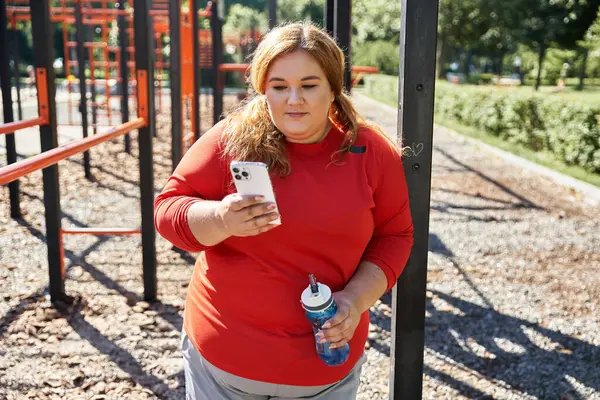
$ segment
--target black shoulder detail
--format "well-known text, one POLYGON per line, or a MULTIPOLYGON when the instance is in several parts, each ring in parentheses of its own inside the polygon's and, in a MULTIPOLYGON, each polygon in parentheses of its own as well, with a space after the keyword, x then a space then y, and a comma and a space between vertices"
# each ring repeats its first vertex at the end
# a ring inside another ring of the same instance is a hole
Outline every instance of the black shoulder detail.
POLYGON ((362 154, 366 153, 367 148, 366 144, 365 146, 351 146, 349 150, 350 153, 357 154, 362 154))

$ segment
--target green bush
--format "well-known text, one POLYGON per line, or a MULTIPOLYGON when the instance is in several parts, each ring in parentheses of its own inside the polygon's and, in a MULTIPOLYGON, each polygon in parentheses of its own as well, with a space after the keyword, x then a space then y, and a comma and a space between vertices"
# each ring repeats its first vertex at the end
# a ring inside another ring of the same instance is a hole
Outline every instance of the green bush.
MULTIPOLYGON (((475 127, 504 140, 519 144, 535 151, 548 151, 567 164, 580 166, 593 173, 600 173, 600 106, 557 98, 550 98, 542 94, 525 95, 521 92, 502 91, 487 87, 474 87, 438 84, 435 91, 435 117, 457 121, 463 125, 475 127)), ((396 105, 398 100, 398 76, 370 75, 365 77, 365 90, 368 95, 390 105, 396 105)))
POLYGON ((488 84, 492 83, 492 80, 494 75, 489 73, 471 73, 467 78, 467 83, 477 85, 481 85, 488 84))
POLYGON ((498 91, 456 87, 448 85, 437 85, 436 90, 435 112, 438 117, 455 120, 465 125, 483 129, 488 133, 537 151, 549 151, 568 164, 580 166, 593 173, 600 173, 600 106, 574 102, 560 99, 550 99, 537 95, 525 97, 523 94, 498 91))
POLYGON ((377 74, 365 75, 364 80, 364 87, 366 92, 369 96, 387 104, 394 106, 397 106, 398 100, 398 77, 389 75, 377 74))
POLYGON ((352 64, 360 66, 373 66, 378 67, 381 73, 390 75, 397 74, 399 69, 399 44, 395 44, 388 41, 371 41, 360 45, 352 46, 352 64))

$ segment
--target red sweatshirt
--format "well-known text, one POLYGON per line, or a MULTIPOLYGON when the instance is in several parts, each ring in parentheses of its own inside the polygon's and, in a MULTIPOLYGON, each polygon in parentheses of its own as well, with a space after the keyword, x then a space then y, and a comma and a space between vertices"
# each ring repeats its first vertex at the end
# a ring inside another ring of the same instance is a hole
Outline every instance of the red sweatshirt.
POLYGON ((222 370, 249 379, 279 384, 308 386, 330 384, 344 378, 361 356, 368 335, 369 315, 365 311, 350 343, 351 352, 347 363, 336 367, 329 367, 317 357, 312 327, 306 319, 300 303, 301 292, 307 287, 309 272, 335 292, 345 288, 362 259, 372 262, 383 270, 388 280, 388 290, 395 284, 407 261, 412 244, 413 228, 402 161, 385 139, 369 129, 362 128, 351 153, 346 155, 342 166, 331 164, 331 156, 340 146, 344 135, 334 126, 322 142, 315 144, 287 143, 292 172, 288 177, 271 176, 282 223, 279 227, 254 237, 231 237, 210 248, 197 242, 186 222, 186 212, 197 199, 219 200, 235 190, 226 160, 222 159, 219 141, 224 125, 219 123, 200 138, 185 155, 155 202, 155 224, 159 233, 177 247, 193 252, 201 252, 197 260, 187 295, 183 326, 194 345, 207 360, 222 370))

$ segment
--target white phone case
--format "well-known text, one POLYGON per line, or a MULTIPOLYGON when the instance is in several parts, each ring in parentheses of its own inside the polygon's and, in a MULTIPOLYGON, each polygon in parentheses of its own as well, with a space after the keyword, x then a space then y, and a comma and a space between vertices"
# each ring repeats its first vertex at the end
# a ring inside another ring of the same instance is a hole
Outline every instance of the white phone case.
MULTIPOLYGON (((232 161, 230 167, 232 177, 238 193, 245 195, 259 195, 264 196, 264 201, 276 203, 275 197, 271 181, 266 164, 261 162, 232 161)), ((268 223, 277 225, 281 224, 281 219, 279 218, 268 223)), ((278 212, 277 207, 273 212, 278 212)))

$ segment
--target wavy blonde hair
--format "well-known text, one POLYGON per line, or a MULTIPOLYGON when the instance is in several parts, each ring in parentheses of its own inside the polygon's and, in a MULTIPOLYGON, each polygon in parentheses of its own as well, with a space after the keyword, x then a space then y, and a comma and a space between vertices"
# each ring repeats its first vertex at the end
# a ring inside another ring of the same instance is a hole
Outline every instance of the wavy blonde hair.
POLYGON ((286 24, 275 28, 266 35, 255 50, 250 68, 249 82, 254 93, 249 99, 243 102, 226 117, 223 138, 223 154, 231 159, 247 161, 261 161, 267 164, 271 172, 284 176, 292 171, 286 155, 286 138, 275 126, 270 116, 265 95, 267 74, 271 64, 277 57, 299 50, 307 51, 318 63, 324 72, 335 97, 329 111, 329 118, 345 132, 345 138, 340 148, 332 157, 338 156, 336 163, 340 161, 357 139, 359 127, 369 127, 386 138, 393 144, 392 140, 375 125, 368 122, 355 109, 349 97, 343 90, 344 54, 331 36, 309 22, 286 24))

